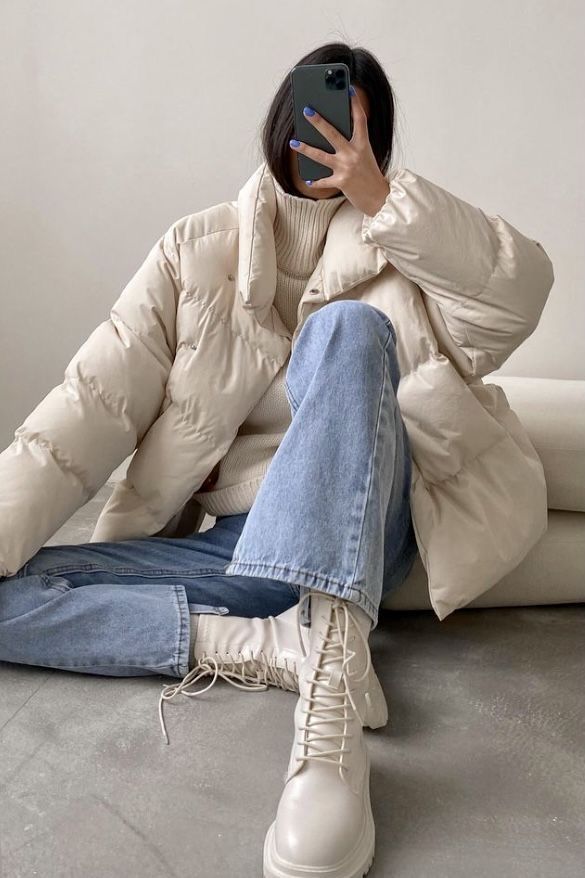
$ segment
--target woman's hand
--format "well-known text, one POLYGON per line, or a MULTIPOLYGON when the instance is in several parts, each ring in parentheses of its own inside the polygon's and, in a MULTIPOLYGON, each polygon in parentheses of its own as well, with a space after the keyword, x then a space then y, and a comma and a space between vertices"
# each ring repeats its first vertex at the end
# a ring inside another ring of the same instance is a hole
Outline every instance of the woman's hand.
POLYGON ((305 112, 305 116, 329 142, 336 152, 330 153, 295 140, 290 142, 291 148, 332 169, 333 175, 314 181, 304 181, 314 189, 339 188, 358 210, 369 216, 375 215, 383 204, 390 191, 389 183, 380 170, 372 150, 368 135, 366 114, 355 90, 350 88, 353 129, 352 137, 349 141, 330 123, 315 111, 311 116, 305 112))

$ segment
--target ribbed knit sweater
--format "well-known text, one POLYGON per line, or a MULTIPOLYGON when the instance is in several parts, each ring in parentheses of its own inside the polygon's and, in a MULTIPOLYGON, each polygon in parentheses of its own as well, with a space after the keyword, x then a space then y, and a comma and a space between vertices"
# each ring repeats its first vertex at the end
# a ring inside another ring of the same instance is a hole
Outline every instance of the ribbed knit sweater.
MULTIPOLYGON (((291 422, 291 412, 284 386, 290 355, 256 406, 241 425, 235 438, 221 462, 217 482, 211 490, 202 490, 194 495, 206 513, 212 516, 239 514, 250 510, 271 461, 291 422)), ((277 271, 276 293, 273 304, 288 329, 293 333, 298 323, 298 306, 309 279, 322 254, 329 223, 333 215, 347 197, 342 194, 333 197, 312 199, 287 193, 274 178, 277 210, 274 223, 277 271)))

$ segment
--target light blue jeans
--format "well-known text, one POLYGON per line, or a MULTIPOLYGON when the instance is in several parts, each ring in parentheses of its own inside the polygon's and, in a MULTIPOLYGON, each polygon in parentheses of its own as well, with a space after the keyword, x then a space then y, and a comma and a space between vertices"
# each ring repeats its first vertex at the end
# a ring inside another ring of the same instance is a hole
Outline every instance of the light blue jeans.
MULTIPOLYGON (((0 660, 112 676, 162 674, 182 678, 189 670, 190 613, 227 613, 247 617, 277 615, 294 605, 308 589, 320 590, 356 603, 369 615, 375 628, 381 598, 400 585, 409 573, 417 553, 410 509, 411 456, 407 433, 395 395, 400 379, 393 326, 383 312, 364 302, 337 299, 308 317, 298 337, 287 368, 286 390, 291 408, 291 423, 272 460, 250 512, 218 517, 210 530, 180 538, 151 537, 121 541, 44 546, 13 576, 0 578, 0 660)), ((303 624, 310 624, 310 609, 302 614, 303 624)))

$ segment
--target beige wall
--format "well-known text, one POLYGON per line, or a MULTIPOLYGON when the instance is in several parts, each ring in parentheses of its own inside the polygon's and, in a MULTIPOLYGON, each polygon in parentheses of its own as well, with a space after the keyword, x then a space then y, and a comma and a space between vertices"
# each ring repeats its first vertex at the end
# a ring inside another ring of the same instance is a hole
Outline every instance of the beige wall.
POLYGON ((498 213, 545 246, 555 265, 556 283, 538 330, 506 363, 500 374, 585 378, 583 271, 583 167, 582 60, 584 6, 570 0, 518 2, 458 0, 395 2, 212 3, 153 0, 53 0, 45 4, 28 0, 5 0, 0 5, 0 43, 2 135, 0 139, 1 199, 0 447, 5 447, 26 415, 60 379, 68 361, 108 309, 160 234, 177 218, 235 195, 260 160, 257 127, 281 77, 308 49, 334 38, 368 46, 384 64, 399 97, 401 149, 395 159, 493 214, 498 213))

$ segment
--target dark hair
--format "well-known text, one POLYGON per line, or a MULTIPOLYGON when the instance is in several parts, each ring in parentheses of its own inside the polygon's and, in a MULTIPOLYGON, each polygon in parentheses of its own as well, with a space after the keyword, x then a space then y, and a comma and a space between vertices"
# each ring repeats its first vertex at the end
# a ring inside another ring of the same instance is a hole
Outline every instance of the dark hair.
MULTIPOLYGON (((368 96, 369 104, 368 134, 374 155, 382 173, 386 174, 391 162, 395 130, 395 100, 392 88, 383 67, 371 52, 361 47, 351 48, 346 42, 331 42, 314 49, 293 65, 345 63, 349 69, 351 83, 362 88, 368 96)), ((272 173, 286 192, 298 195, 290 170, 290 150, 289 141, 294 135, 293 102, 289 71, 276 92, 263 122, 261 139, 264 156, 272 173)))

